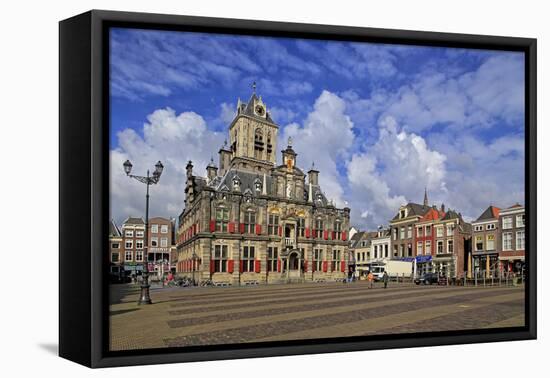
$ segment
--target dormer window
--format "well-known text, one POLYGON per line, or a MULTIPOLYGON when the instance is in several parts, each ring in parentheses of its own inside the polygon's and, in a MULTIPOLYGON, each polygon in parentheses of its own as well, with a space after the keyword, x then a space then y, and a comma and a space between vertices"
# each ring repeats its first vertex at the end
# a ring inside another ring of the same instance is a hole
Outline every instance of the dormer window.
POLYGON ((262 188, 262 184, 260 180, 258 179, 256 179, 254 183, 254 187, 256 192, 261 192, 262 188))
POLYGON ((323 198, 321 194, 319 193, 317 193, 316 196, 316 200, 318 203, 322 203, 323 198))
POLYGON ((407 215, 407 209, 405 208, 403 209, 401 209, 400 212, 400 218, 405 218, 407 215))
POLYGON ((241 183, 239 178, 237 177, 239 176, 234 176, 232 182, 233 186, 233 190, 238 191, 240 191, 240 185, 241 183))

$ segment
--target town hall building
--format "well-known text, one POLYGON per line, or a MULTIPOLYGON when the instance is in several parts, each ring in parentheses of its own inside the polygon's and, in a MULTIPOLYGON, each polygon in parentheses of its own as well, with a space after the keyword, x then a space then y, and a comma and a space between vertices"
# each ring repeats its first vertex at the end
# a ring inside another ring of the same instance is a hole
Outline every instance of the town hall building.
POLYGON ((229 139, 219 151, 218 166, 212 160, 206 168, 206 177, 195 175, 191 160, 186 167, 185 207, 179 217, 177 244, 178 261, 177 272, 198 282, 210 279, 217 285, 235 285, 336 280, 344 278, 347 274, 349 258, 348 243, 350 223, 350 208, 338 208, 324 194, 319 184, 319 173, 313 165, 307 174, 298 166, 298 153, 293 150, 291 138, 277 158, 277 141, 279 129, 262 98, 254 92, 247 103, 238 101, 235 117, 229 126, 229 139))

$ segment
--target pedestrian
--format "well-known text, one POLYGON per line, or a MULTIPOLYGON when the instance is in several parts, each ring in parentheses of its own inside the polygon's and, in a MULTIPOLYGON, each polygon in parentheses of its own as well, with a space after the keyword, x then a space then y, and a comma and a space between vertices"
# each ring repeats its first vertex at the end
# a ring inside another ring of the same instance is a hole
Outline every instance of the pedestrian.
POLYGON ((373 287, 374 277, 373 273, 369 271, 368 276, 367 274, 367 279, 369 283, 369 289, 372 289, 373 287))
POLYGON ((384 289, 386 289, 389 281, 389 274, 388 276, 387 271, 384 271, 383 277, 384 289))
POLYGON ((354 272, 353 270, 353 266, 350 265, 348 268, 348 283, 351 283, 353 280, 353 276, 354 272))

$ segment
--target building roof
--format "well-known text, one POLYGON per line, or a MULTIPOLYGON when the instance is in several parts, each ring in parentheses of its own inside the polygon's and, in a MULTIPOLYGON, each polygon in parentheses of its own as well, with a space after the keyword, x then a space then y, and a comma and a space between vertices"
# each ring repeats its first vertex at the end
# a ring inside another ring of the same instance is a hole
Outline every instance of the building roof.
POLYGON ((500 210, 501 209, 491 205, 476 219, 476 222, 487 220, 496 219, 498 219, 500 211, 500 210))
POLYGON ((378 231, 366 231, 362 232, 357 232, 351 240, 350 247, 351 248, 355 248, 362 247, 361 243, 365 241, 366 243, 367 244, 363 247, 367 247, 371 245, 372 239, 376 238, 378 235, 378 231))
MULTIPOLYGON (((411 202, 404 206, 408 209, 408 212, 407 217, 414 216, 423 216, 428 212, 431 207, 411 202)), ((400 216, 399 212, 392 218, 392 222, 400 219, 399 214, 400 216)))
POLYGON ((434 206, 435 207, 431 207, 419 221, 419 222, 434 221, 438 220, 444 217, 446 213, 440 210, 439 210, 434 206))
POLYGON ((123 225, 144 225, 145 223, 141 217, 140 218, 134 217, 128 217, 123 223, 123 225))
POLYGON ((273 119, 272 119, 269 111, 266 111, 266 118, 261 117, 257 115, 254 110, 254 103, 261 101, 261 97, 258 97, 254 92, 247 103, 239 103, 238 107, 237 116, 241 115, 245 115, 254 118, 276 125, 273 119))
POLYGON ((109 237, 121 237, 122 235, 121 231, 120 230, 114 221, 114 220, 111 219, 109 226, 109 237))

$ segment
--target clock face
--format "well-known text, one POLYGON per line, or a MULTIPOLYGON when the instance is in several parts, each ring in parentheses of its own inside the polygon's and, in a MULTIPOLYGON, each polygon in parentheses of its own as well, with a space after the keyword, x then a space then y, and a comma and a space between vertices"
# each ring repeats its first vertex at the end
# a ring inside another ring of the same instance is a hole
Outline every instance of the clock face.
POLYGON ((257 105, 255 109, 256 113, 261 116, 265 115, 264 114, 264 109, 261 105, 257 105))

